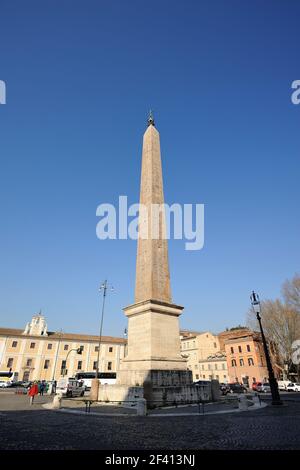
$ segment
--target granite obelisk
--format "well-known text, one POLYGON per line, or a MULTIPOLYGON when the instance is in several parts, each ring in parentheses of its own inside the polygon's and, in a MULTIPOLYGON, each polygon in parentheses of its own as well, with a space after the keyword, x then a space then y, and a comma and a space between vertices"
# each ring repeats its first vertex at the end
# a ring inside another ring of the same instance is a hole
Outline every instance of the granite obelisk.
POLYGON ((179 316, 184 308, 172 303, 168 257, 168 246, 166 236, 163 185, 159 133, 156 128, 151 112, 143 139, 142 165, 140 194, 139 231, 137 249, 136 272, 135 303, 125 308, 124 312, 128 319, 128 341, 127 356, 123 359, 118 376, 118 383, 133 386, 137 385, 144 386, 147 382, 157 387, 164 386, 177 386, 191 383, 191 374, 187 369, 186 360, 181 357, 180 348, 179 323, 179 316))

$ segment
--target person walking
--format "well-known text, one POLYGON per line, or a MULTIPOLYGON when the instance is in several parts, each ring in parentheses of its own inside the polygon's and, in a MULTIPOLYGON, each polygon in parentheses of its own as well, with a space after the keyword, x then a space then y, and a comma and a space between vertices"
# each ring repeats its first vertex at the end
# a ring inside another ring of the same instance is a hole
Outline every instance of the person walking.
POLYGON ((41 396, 43 396, 45 388, 45 383, 43 380, 39 385, 39 392, 41 396))
POLYGON ((30 387, 28 394, 30 397, 30 405, 32 405, 34 401, 34 398, 37 394, 38 396, 39 391, 37 382, 34 382, 30 387))

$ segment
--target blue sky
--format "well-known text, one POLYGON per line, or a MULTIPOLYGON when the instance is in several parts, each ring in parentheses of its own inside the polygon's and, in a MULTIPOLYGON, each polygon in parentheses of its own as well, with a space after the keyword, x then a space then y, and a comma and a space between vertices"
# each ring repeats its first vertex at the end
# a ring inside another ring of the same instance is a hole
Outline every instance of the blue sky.
POLYGON ((0 78, 7 84, 7 105, 0 105, 0 200, 1 220, 0 243, 0 326, 22 327, 40 308, 47 317, 49 330, 98 333, 101 298, 96 288, 107 277, 117 290, 107 298, 103 334, 122 335, 127 322, 121 309, 134 301, 136 243, 130 240, 101 241, 96 238, 96 208, 101 202, 117 203, 119 195, 128 195, 129 203, 138 202, 142 139, 149 107, 153 108, 157 127, 160 132, 166 203, 205 203, 205 247, 199 252, 184 251, 184 241, 170 241, 169 249, 173 301, 185 307, 180 326, 192 329, 217 331, 245 322, 251 289, 256 289, 264 299, 279 296, 282 282, 299 270, 299 145, 300 107, 291 103, 291 82, 300 78, 299 50, 300 36, 299 24, 300 4, 295 1, 238 1, 86 0, 0 1, 0 78))

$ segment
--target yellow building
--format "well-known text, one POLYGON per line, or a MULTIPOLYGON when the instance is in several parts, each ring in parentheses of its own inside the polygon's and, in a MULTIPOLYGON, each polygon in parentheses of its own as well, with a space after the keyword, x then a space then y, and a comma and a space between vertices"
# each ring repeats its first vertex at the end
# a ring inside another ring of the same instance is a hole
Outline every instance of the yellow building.
POLYGON ((194 381, 201 379, 200 375, 201 375, 199 364, 200 361, 206 360, 209 356, 217 353, 220 349, 220 345, 218 336, 213 334, 209 332, 196 332, 184 330, 180 331, 181 347, 181 356, 187 359, 187 363, 188 369, 192 371, 194 381))
POLYGON ((217 352, 217 353, 210 355, 205 359, 200 360, 198 365, 199 369, 199 373, 196 375, 196 379, 203 380, 210 380, 214 379, 219 381, 221 383, 228 383, 229 379, 226 354, 222 352, 217 352))
MULTIPOLYGON (((99 336, 87 335, 48 331, 45 317, 40 314, 33 316, 31 322, 26 325, 25 330, 5 328, 0 328, 0 370, 18 372, 20 380, 58 380, 62 375, 64 368, 68 377, 72 377, 78 372, 91 372, 96 371, 99 347, 99 336), (77 354, 77 349, 81 347, 83 354, 77 354)), ((102 336, 100 345, 99 362, 99 372, 110 371, 114 372, 118 370, 120 361, 125 355, 126 340, 122 338, 102 336)))

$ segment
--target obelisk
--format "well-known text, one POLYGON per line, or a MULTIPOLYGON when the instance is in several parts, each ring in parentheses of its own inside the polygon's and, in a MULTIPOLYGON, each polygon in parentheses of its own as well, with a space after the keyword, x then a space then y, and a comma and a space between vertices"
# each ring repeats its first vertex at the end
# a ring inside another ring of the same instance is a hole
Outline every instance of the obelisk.
POLYGON ((190 383, 191 375, 187 370, 186 360, 181 357, 180 348, 179 323, 179 316, 184 308, 172 303, 171 295, 167 240, 165 236, 165 218, 162 171, 161 162, 159 133, 156 128, 151 112, 143 139, 142 165, 140 194, 139 231, 137 249, 136 272, 135 303, 125 308, 124 312, 128 319, 128 341, 127 356, 123 359, 117 376, 119 384, 140 385, 154 381, 156 385, 179 385, 183 383, 190 383), (157 212, 157 205, 163 209, 157 212), (158 377, 162 384, 157 383, 158 377))

